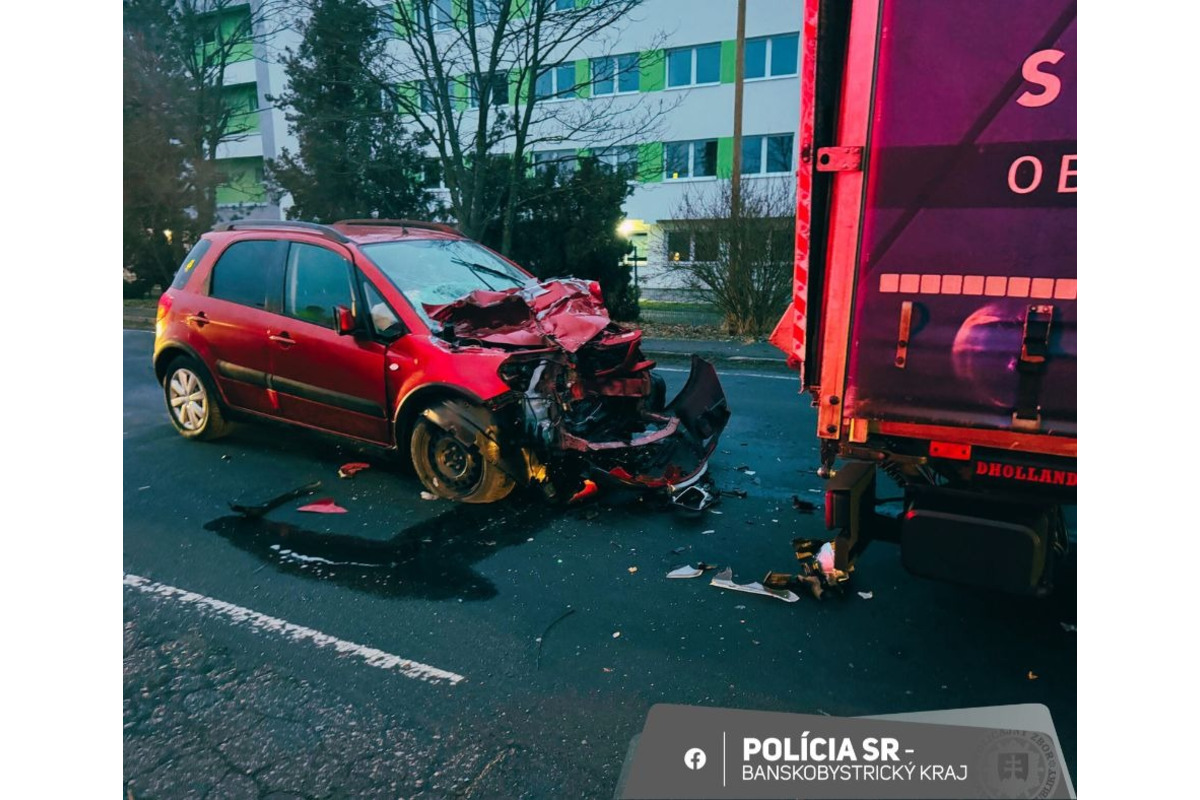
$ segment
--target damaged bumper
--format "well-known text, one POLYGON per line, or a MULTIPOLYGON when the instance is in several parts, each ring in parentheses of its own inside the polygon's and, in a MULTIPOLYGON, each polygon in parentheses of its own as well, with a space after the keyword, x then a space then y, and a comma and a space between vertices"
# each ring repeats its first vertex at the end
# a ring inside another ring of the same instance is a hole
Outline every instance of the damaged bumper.
POLYGON ((562 448, 578 453, 590 465, 590 476, 599 483, 637 489, 662 489, 683 505, 698 509, 710 504, 713 496, 699 485, 706 474, 708 461, 730 416, 725 394, 712 364, 693 355, 691 372, 684 388, 660 413, 642 411, 644 430, 624 440, 594 441, 563 432, 562 448))

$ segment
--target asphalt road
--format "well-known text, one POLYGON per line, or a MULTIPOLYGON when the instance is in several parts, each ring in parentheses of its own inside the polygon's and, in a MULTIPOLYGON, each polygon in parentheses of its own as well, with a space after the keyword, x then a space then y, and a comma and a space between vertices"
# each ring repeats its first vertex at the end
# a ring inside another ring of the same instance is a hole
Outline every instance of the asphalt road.
MULTIPOLYGON (((820 502, 813 414, 788 373, 720 370, 733 415, 712 465, 718 487, 745 489, 747 498, 728 497, 702 518, 685 518, 628 498, 614 497, 563 512, 526 499, 481 508, 420 499, 419 482, 385 454, 310 433, 269 425, 245 425, 219 443, 194 443, 173 433, 150 365, 151 333, 124 333, 125 783, 132 798, 434 797, 611 797, 630 742, 653 704, 662 702, 851 716, 1028 702, 1049 706, 1074 775, 1076 728, 1076 644, 1062 604, 999 597, 909 577, 890 545, 875 545, 863 556, 846 597, 789 603, 711 588, 707 579, 666 580, 670 568, 700 561, 732 566, 738 582, 758 581, 768 570, 794 571, 791 538, 823 535, 821 519, 792 509, 793 493, 820 502), (231 514, 229 501, 257 502, 317 479, 347 514, 304 514, 295 501, 254 522, 231 514), (348 481, 336 477, 339 464, 362 460, 373 466, 348 481)), ((667 364, 671 394, 686 377, 684 364, 667 364)))

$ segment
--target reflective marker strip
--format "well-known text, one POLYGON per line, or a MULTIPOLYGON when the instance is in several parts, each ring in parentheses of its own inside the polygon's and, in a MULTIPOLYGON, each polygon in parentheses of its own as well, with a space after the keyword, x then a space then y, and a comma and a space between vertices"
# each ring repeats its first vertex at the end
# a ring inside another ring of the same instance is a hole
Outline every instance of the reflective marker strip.
POLYGON ((343 640, 325 633, 193 592, 154 582, 140 576, 125 574, 123 583, 127 587, 161 598, 179 601, 228 618, 234 623, 245 625, 258 630, 267 630, 298 642, 308 640, 318 647, 332 647, 339 653, 355 656, 364 660, 370 666, 395 671, 406 677, 431 682, 445 681, 453 685, 465 680, 463 676, 394 655, 374 648, 343 640))
POLYGON ((879 292, 886 293, 937 295, 960 295, 1067 300, 1077 299, 1077 279, 1034 278, 1027 276, 1001 276, 925 274, 907 273, 886 273, 879 276, 879 292))

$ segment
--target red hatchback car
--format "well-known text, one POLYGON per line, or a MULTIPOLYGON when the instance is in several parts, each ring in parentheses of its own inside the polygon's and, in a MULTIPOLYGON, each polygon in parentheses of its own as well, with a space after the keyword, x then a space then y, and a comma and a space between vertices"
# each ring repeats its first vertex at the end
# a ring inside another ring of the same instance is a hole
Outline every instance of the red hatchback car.
POLYGON ((478 503, 500 500, 518 486, 538 485, 550 496, 570 496, 588 480, 664 492, 687 506, 703 502, 698 485, 730 413, 712 365, 695 357, 688 383, 672 403, 665 404, 665 384, 640 351, 641 332, 622 328, 608 318, 597 284, 570 279, 541 282, 502 257, 444 225, 408 221, 353 220, 327 225, 299 222, 240 221, 219 226, 194 246, 158 305, 154 361, 172 423, 185 438, 210 439, 226 433, 230 419, 265 417, 407 452, 424 487, 443 498, 478 503))

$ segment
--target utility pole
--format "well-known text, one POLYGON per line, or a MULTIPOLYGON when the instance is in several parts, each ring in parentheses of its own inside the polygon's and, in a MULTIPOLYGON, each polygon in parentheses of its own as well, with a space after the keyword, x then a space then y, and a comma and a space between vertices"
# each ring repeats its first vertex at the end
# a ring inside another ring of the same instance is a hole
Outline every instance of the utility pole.
POLYGON ((731 217, 736 218, 740 215, 740 206, 742 159, 742 129, 744 82, 744 65, 746 0, 738 0, 737 13, 737 26, 735 56, 736 60, 734 90, 734 121, 731 186, 731 217))

